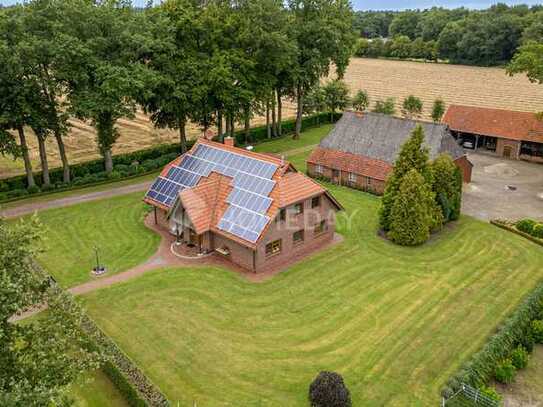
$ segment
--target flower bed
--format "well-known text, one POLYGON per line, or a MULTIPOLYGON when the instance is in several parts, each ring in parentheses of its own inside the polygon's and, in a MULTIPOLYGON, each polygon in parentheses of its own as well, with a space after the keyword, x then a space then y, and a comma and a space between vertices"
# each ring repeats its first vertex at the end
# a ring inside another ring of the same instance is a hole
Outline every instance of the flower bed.
POLYGON ((539 245, 543 246, 543 238, 536 237, 534 235, 518 229, 517 224, 520 222, 515 222, 504 220, 491 220, 490 223, 496 226, 514 233, 524 237, 539 245))

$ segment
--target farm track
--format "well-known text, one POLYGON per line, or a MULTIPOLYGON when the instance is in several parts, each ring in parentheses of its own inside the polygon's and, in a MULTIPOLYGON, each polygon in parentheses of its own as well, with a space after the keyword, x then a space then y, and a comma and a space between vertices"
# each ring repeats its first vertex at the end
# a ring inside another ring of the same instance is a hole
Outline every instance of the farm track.
MULTIPOLYGON (((543 86, 529 82, 527 78, 521 75, 509 77, 502 68, 488 68, 414 62, 353 58, 344 78, 351 88, 352 94, 361 89, 367 90, 372 104, 377 100, 392 97, 396 99, 397 114, 401 112, 401 102, 407 96, 412 94, 421 98, 424 104, 423 119, 429 119, 433 101, 440 96, 448 106, 452 103, 526 111, 543 111, 543 86)), ((114 154, 129 152, 164 143, 172 143, 178 141, 178 132, 166 129, 155 129, 144 112, 137 112, 134 119, 120 119, 118 128, 121 135, 114 147, 114 154)), ((94 129, 90 124, 75 119, 70 121, 72 127, 65 139, 67 152, 71 162, 76 163, 98 158, 94 129)), ((23 173, 23 165, 21 160, 14 162, 8 158, 0 158, 0 179, 23 173)), ((51 138, 47 142, 47 149, 51 168, 61 166, 55 139, 51 138)), ((34 169, 39 170, 39 159, 36 141, 29 130, 28 138, 34 169)), ((283 118, 294 117, 294 106, 292 102, 284 101, 283 118)), ((193 125, 188 128, 188 136, 194 138, 200 134, 200 130, 193 125)), ((264 117, 258 117, 253 120, 253 125, 264 124, 264 117)))

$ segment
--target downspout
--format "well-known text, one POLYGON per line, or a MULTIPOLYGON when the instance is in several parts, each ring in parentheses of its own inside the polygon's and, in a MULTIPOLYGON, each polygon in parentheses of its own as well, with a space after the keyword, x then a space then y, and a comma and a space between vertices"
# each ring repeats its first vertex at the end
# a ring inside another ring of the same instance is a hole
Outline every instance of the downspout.
POLYGON ((256 275, 256 250, 253 250, 253 271, 256 275))

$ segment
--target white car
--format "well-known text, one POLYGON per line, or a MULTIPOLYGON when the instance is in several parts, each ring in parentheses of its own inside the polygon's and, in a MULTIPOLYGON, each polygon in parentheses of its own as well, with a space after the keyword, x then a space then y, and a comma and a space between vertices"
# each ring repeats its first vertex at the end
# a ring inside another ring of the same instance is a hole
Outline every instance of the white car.
POLYGON ((474 143, 470 141, 466 141, 463 143, 463 147, 465 148, 474 149, 474 143))

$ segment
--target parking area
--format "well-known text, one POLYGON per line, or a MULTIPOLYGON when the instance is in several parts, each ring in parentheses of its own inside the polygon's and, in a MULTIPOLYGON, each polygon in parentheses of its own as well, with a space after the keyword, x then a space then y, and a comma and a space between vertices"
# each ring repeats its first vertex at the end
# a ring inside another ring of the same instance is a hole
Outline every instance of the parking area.
POLYGON ((543 220, 543 165, 521 161, 505 159, 482 153, 469 153, 469 159, 474 164, 471 183, 464 186, 462 212, 482 220, 499 219, 510 219, 514 220, 526 217, 543 220))

